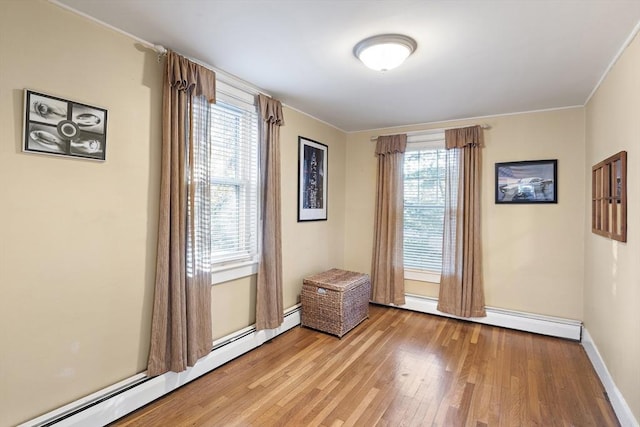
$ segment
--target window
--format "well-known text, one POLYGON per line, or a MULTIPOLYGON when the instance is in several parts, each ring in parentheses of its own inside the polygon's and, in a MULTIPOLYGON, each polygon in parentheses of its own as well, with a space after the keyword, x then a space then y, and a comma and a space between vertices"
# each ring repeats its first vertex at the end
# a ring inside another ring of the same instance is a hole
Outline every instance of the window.
POLYGON ((439 132, 433 134, 423 135, 419 138, 409 137, 404 159, 404 256, 405 278, 409 279, 433 282, 439 282, 442 262, 443 223, 444 219, 445 165, 444 133, 439 132))
POLYGON ((217 102, 207 109, 208 117, 201 112, 194 111, 195 120, 208 120, 210 132, 211 220, 212 227, 211 246, 213 284, 249 275, 256 272, 259 252, 259 215, 258 211, 259 197, 258 162, 258 119, 254 96, 218 81, 217 86, 217 102))

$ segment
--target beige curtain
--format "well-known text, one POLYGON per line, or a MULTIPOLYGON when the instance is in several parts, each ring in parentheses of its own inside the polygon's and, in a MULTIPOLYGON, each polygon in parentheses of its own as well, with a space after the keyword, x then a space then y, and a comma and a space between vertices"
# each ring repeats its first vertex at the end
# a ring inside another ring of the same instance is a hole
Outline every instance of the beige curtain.
POLYGON ((209 193, 208 164, 198 165, 197 161, 208 157, 201 143, 207 130, 193 128, 193 106, 215 102, 215 73, 172 52, 168 52, 163 92, 163 128, 160 203, 155 291, 151 332, 151 341, 147 375, 154 376, 170 371, 182 371, 210 352, 212 347, 210 255, 210 225, 207 219, 209 193))
POLYGON ((283 323, 282 268, 280 191, 280 143, 279 139, 280 127, 284 125, 284 119, 281 102, 260 94, 258 98, 258 106, 261 119, 260 140, 261 173, 262 193, 262 235, 261 256, 257 279, 256 304, 256 330, 276 328, 283 323))
POLYGON ((481 170, 481 149, 484 143, 482 130, 480 125, 466 128, 445 130, 445 141, 447 152, 445 208, 443 250, 443 262, 438 304, 438 310, 463 317, 481 317, 486 316, 484 304, 484 293, 482 277, 482 264, 480 224, 481 170))
POLYGON ((378 158, 377 185, 375 212, 374 244, 372 262, 372 301, 379 303, 401 305, 405 304, 404 287, 403 242, 403 179, 404 153, 406 149, 407 135, 382 136, 377 139, 376 154, 378 158))

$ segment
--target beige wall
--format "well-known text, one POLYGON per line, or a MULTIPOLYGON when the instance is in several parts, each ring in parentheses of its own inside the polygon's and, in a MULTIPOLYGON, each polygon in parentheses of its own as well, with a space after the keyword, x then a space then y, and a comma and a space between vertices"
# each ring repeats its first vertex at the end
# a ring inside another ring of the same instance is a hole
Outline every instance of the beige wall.
POLYGON ((136 48, 133 41, 43 1, 1 1, 0 6, 0 243, 0 342, 0 426, 19 422, 144 370, 148 349, 157 220, 160 133, 161 69, 154 54, 136 48), (108 109, 107 162, 99 162, 21 153, 23 88, 28 88, 108 109))
MULTIPOLYGON (((159 163, 161 80, 162 67, 155 56, 130 39, 41 0, 0 2, 0 230, 0 425, 10 425, 33 417, 145 370, 154 277, 159 163), (107 161, 102 163, 21 153, 23 87, 107 108, 109 112, 107 161)), ((487 302, 490 306, 577 319, 583 318, 620 390, 636 415, 640 419, 640 341, 635 338, 640 327, 637 230, 632 224, 638 210, 638 145, 640 106, 640 48, 636 40, 586 108, 586 159, 584 108, 488 118, 484 154, 483 227, 487 302), (584 217, 589 215, 589 165, 623 148, 629 152, 629 242, 623 245, 591 234, 584 217), (496 206, 493 202, 494 162, 546 158, 559 159, 559 201, 558 205, 496 206)), ((428 126, 347 134, 287 107, 282 132, 282 200, 284 307, 296 305, 303 276, 336 266, 366 272, 370 270, 376 166, 370 135, 424 129, 428 126), (299 134, 329 145, 328 221, 297 223, 297 155, 299 134)), ((254 323, 255 280, 252 276, 212 287, 213 336, 220 337, 254 323)), ((407 292, 437 296, 438 284, 407 282, 407 292)), ((472 123, 464 122, 433 124, 428 127, 448 127, 472 123)))
MULTIPOLYGON (((283 302, 285 309, 298 304, 303 277, 334 267, 341 267, 343 263, 344 237, 345 181, 345 143, 346 138, 344 133, 295 110, 284 107, 285 126, 281 128, 281 184, 283 283, 283 302), (297 177, 298 135, 323 143, 328 146, 329 161, 328 166, 328 221, 297 222, 297 177)), ((252 276, 234 281, 215 285, 212 292, 213 331, 215 339, 248 326, 255 322, 255 295, 256 277, 252 276)))
POLYGON ((212 329, 214 340, 225 336, 255 323, 256 274, 251 276, 231 281, 217 284, 212 287, 211 299, 212 323, 212 329))
MULTIPOLYGON (((636 418, 640 420, 640 233, 637 220, 640 210, 640 193, 638 185, 640 180, 640 41, 637 37, 613 68, 586 107, 586 177, 589 181, 584 195, 585 199, 590 198, 590 176, 591 166, 611 155, 623 150, 628 152, 628 228, 627 243, 620 243, 591 233, 589 221, 585 226, 585 264, 584 323, 616 384, 636 418)), ((590 218, 590 205, 585 206, 585 217, 590 218)))
MULTIPOLYGON (((0 427, 29 419, 145 370, 147 357, 155 264, 159 165, 161 86, 162 62, 132 40, 42 0, 15 1, 0 1, 0 207, 0 378, 0 427), (107 159, 104 163, 21 153, 23 94, 24 87, 109 109, 107 159)), ((345 134, 291 109, 285 109, 286 126, 282 130, 282 174, 284 301, 285 308, 296 304, 303 276, 342 263, 344 230, 344 186, 345 134), (297 161, 297 139, 299 134, 329 145, 329 221, 313 223, 296 223, 297 161)), ((255 276, 213 286, 212 293, 213 330, 216 338, 252 324, 255 318, 255 276)))
MULTIPOLYGON (((482 226, 484 259, 484 279, 487 305, 501 308, 574 319, 582 319, 583 242, 584 206, 584 116, 582 107, 564 110, 512 115, 488 118, 479 121, 489 124, 491 128, 485 131, 486 146, 483 153, 482 226), (494 164, 498 162, 536 159, 558 159, 558 204, 542 205, 495 205, 494 200, 494 164)), ((478 121, 462 121, 356 133, 348 135, 347 154, 347 204, 345 254, 346 268, 370 272, 376 163, 374 156, 375 143, 369 141, 372 135, 474 124, 478 121)), ((406 292, 429 296, 437 296, 438 284, 407 281, 406 292)))
POLYGON ((295 110, 285 107, 285 126, 281 129, 282 197, 282 233, 284 306, 288 307, 297 303, 304 276, 317 273, 333 267, 342 267, 344 255, 346 137, 344 133, 295 110), (327 221, 317 221, 297 222, 298 162, 298 135, 328 145, 328 206, 327 221))

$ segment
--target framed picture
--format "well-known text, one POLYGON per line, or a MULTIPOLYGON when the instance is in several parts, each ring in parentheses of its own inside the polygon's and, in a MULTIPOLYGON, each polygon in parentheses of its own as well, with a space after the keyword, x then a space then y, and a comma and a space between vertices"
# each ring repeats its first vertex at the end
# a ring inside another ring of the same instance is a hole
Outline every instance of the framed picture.
POLYGON ((100 160, 104 161, 106 153, 107 109, 105 109, 36 92, 25 89, 24 128, 24 138, 23 151, 45 154, 100 160))
POLYGON ((321 143, 299 136, 298 176, 298 222, 305 221, 312 221, 327 220, 327 195, 328 147, 321 143))
POLYGON ((537 160, 535 161, 527 161, 496 163, 495 168, 495 204, 557 203, 557 160, 537 160))

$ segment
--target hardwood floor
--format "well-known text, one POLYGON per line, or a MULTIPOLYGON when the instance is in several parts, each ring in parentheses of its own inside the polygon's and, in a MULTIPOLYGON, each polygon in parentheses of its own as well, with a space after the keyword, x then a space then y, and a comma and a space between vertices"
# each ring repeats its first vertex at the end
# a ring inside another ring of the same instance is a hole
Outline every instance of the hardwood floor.
POLYGON ((370 318, 341 339, 309 329, 298 327, 126 417, 113 424, 117 426, 473 426, 615 426, 619 425, 602 386, 581 345, 575 342, 391 308, 370 305, 370 318))

